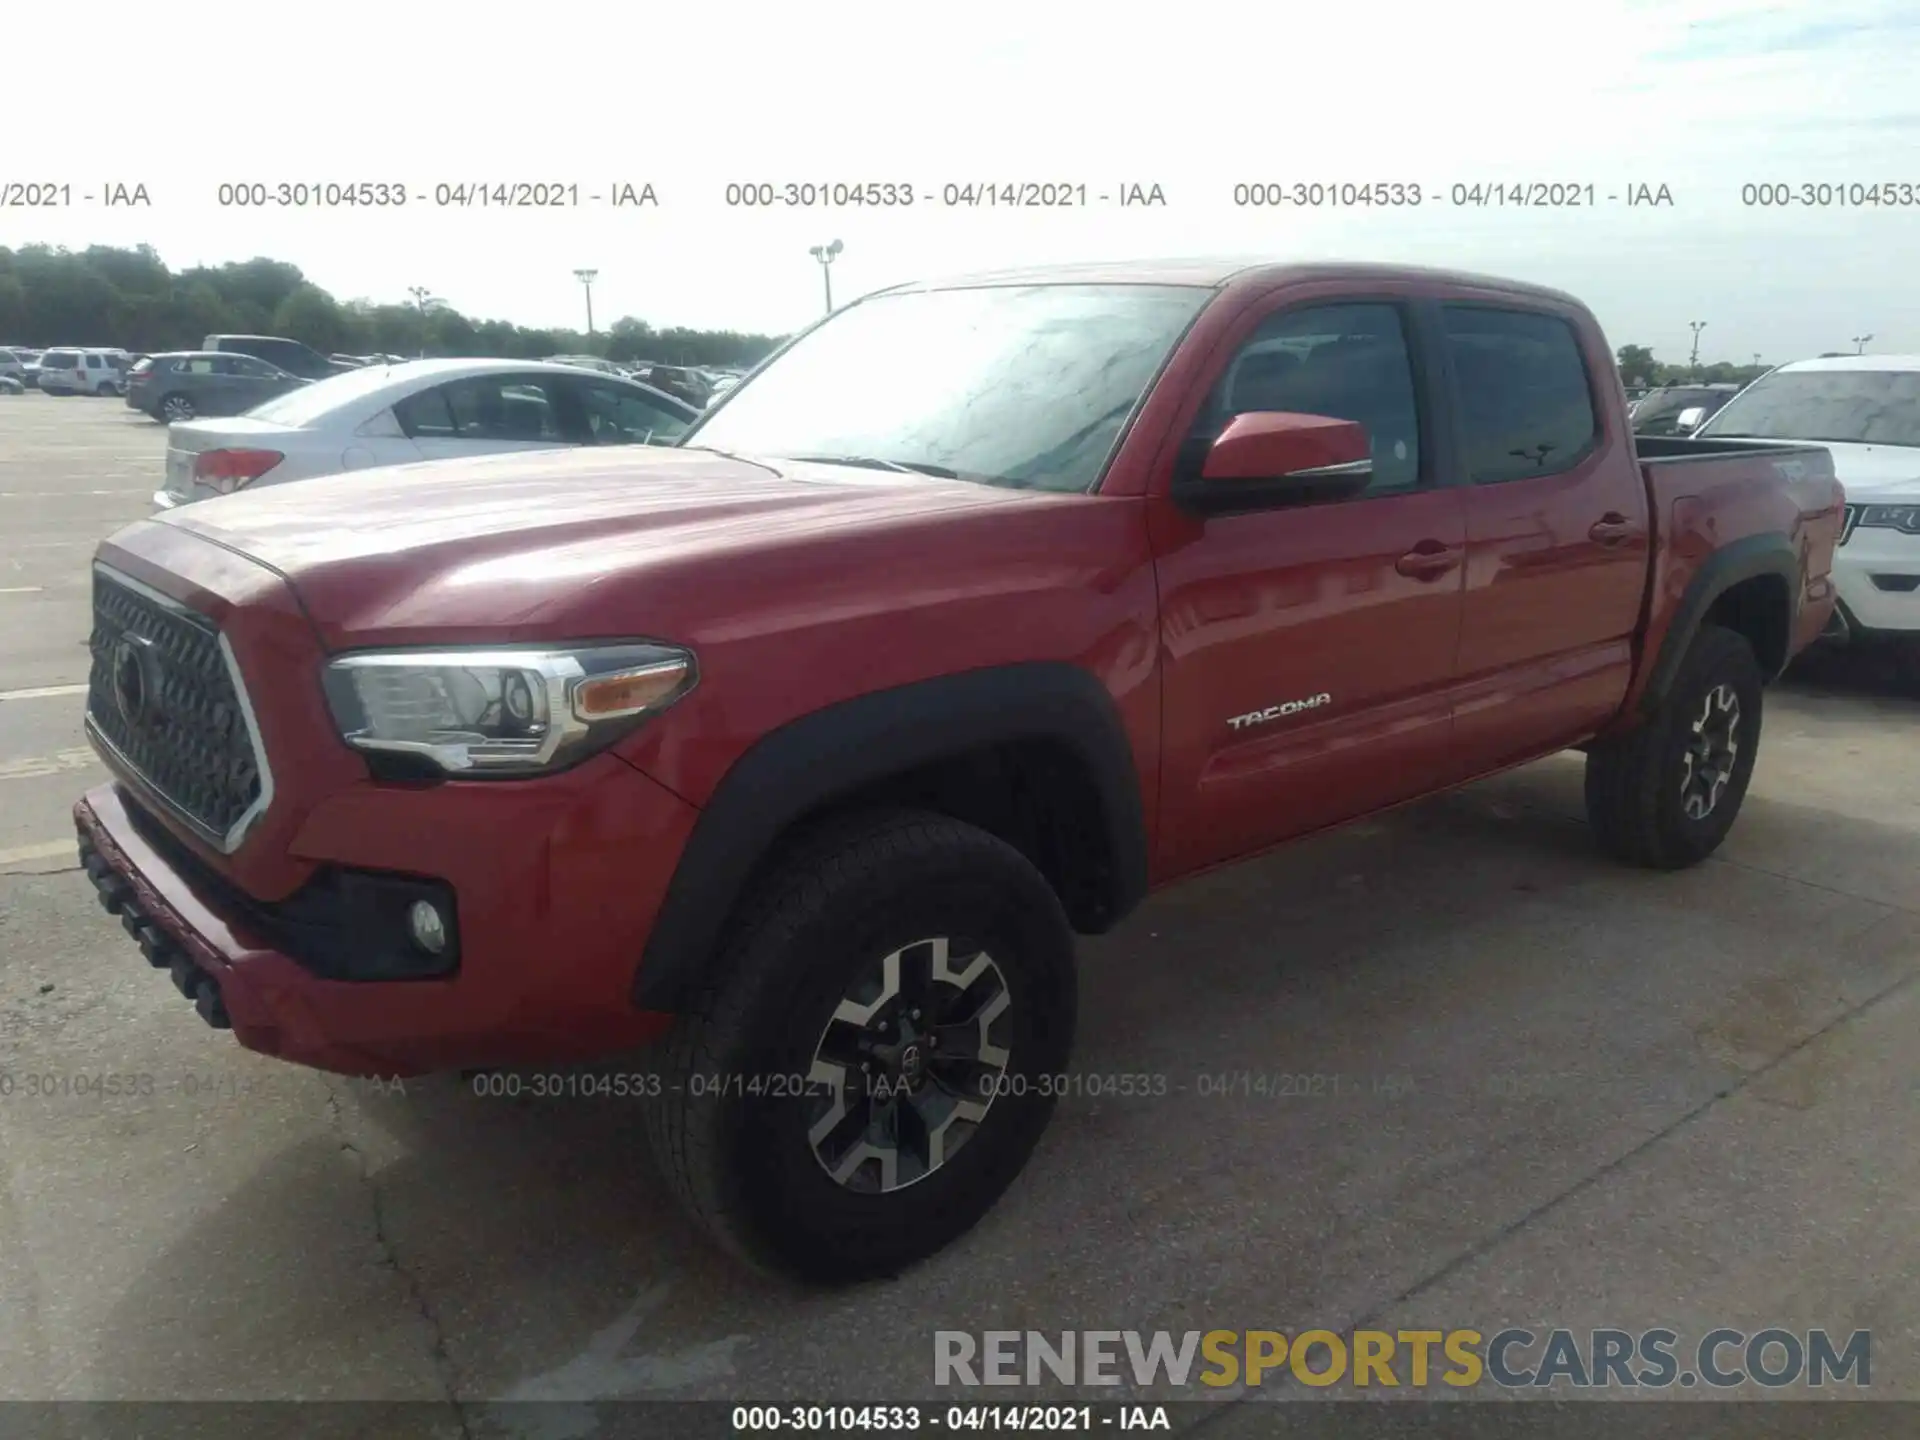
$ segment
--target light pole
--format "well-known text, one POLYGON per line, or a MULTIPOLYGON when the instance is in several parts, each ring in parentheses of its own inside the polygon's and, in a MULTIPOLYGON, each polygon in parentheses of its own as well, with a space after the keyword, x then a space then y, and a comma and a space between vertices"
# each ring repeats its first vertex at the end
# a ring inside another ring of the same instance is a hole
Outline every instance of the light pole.
POLYGON ((810 247, 810 253, 822 267, 826 313, 831 314, 833 308, 831 293, 830 266, 844 248, 842 241, 837 238, 827 245, 810 247))
POLYGON ((416 285, 408 287, 407 292, 413 300, 420 314, 422 323, 421 335, 420 358, 425 358, 426 326, 426 318, 431 311, 443 307, 446 302, 433 294, 427 287, 416 285))
POLYGON ((1698 357, 1700 334, 1706 327, 1707 322, 1701 321, 1689 322, 1693 335, 1693 341, 1689 364, 1690 371, 1697 377, 1698 369, 1698 357))
POLYGON ((1752 363, 1757 369, 1761 364, 1761 352, 1753 352, 1752 357, 1752 363))
POLYGON ((597 278, 598 270, 589 268, 573 270, 574 277, 582 283, 585 295, 587 326, 587 336, 592 337, 594 333, 594 326, 591 295, 592 285, 597 278))
POLYGON ((1856 355, 1862 355, 1864 352, 1864 345, 1872 340, 1875 336, 1868 334, 1852 337, 1852 341, 1856 346, 1856 355))

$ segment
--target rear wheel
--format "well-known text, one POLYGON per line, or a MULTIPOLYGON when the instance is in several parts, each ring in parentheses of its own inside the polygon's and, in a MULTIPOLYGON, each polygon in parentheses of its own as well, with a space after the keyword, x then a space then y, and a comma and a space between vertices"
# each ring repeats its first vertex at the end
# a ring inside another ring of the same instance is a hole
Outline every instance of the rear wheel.
POLYGON ((196 413, 196 408, 190 398, 183 394, 175 393, 164 397, 157 406, 159 418, 167 422, 192 420, 196 413))
POLYGON ((1590 822, 1603 847, 1620 859, 1652 868, 1679 869, 1700 862, 1720 845, 1736 819, 1751 777, 1761 731, 1763 675, 1749 642, 1741 634, 1709 625, 1694 638, 1668 696, 1653 717, 1630 734, 1594 744, 1587 757, 1585 792, 1590 822))
POLYGON ((1047 1123, 1073 1038, 1076 1000, 1071 930, 1055 894, 1024 856, 988 833, 933 814, 896 813, 853 819, 798 851, 751 897, 732 938, 668 1041, 665 1093, 648 1117, 652 1144, 684 1207, 720 1246, 758 1267, 824 1283, 891 1274, 939 1250, 977 1223, 1019 1173, 1047 1123))

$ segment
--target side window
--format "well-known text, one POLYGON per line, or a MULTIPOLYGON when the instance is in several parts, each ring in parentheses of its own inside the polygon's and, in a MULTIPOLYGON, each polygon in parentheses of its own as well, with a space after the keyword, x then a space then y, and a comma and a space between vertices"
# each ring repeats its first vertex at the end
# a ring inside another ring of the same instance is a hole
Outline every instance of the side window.
POLYGON ((446 387, 435 387, 417 393, 395 402, 391 412, 408 438, 452 438, 455 433, 453 417, 446 397, 446 387))
POLYGON ((1468 475, 1474 484, 1488 484, 1558 473, 1572 466, 1593 444, 1599 428, 1578 337, 1569 322, 1553 315, 1478 306, 1443 306, 1445 335, 1459 393, 1460 425, 1468 475))
POLYGON ((247 356, 232 356, 232 373, 245 377, 262 379, 270 378, 279 373, 278 367, 256 358, 247 356))
POLYGON ((212 356, 197 356, 176 363, 176 369, 193 374, 216 374, 217 358, 212 356))
POLYGON ((1313 414, 1358 422, 1367 429, 1375 468, 1367 496, 1417 489, 1421 479, 1420 420, 1409 345, 1397 306, 1364 302, 1282 311, 1266 320, 1237 353, 1216 386, 1196 426, 1194 439, 1214 440, 1235 415, 1257 411, 1313 414))
POLYGON ((211 360, 212 372, 217 375, 234 376, 249 373, 243 368, 242 357, 223 354, 211 360))
POLYGON ((85 368, 95 370, 103 368, 104 362, 98 354, 87 354, 84 358, 85 368))
POLYGON ((500 442, 559 442, 563 439, 555 396, 549 392, 554 383, 548 377, 507 375, 454 381, 443 387, 457 439, 500 442))
POLYGON ((663 443, 676 439, 688 428, 688 421, 640 393, 615 385, 588 383, 582 386, 584 417, 587 433, 584 443, 603 445, 610 444, 663 443))

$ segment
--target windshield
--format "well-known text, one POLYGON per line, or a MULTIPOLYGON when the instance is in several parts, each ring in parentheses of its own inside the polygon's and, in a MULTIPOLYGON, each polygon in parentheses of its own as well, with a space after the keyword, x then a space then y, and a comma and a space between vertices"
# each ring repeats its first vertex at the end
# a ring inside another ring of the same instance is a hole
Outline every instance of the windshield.
POLYGON ((392 373, 385 365, 345 371, 275 398, 247 412, 249 417, 292 427, 304 426, 326 414, 377 394, 391 383, 392 373))
POLYGON ((735 392, 682 443, 773 458, 860 458, 1012 487, 1068 492, 1088 490, 1099 480, 1123 426, 1170 351, 1213 292, 1192 287, 1045 285, 893 293, 858 302, 809 333, 735 392))
POLYGON ((1698 433, 1704 436, 1748 436, 1760 438, 1920 447, 1920 371, 1812 370, 1777 372, 1761 379, 1715 414, 1698 433))

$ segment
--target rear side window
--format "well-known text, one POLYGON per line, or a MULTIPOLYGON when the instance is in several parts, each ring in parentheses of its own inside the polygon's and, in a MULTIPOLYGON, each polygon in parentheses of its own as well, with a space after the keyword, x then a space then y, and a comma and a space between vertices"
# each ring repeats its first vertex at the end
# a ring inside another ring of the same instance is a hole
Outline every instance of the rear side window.
POLYGON ((105 360, 97 354, 89 354, 84 357, 85 367, 89 369, 100 369, 105 367, 105 360))
POLYGON ((456 433, 445 387, 435 387, 394 402, 392 413, 408 438, 450 438, 456 433))
POLYGON ((1445 334, 1458 389, 1460 430, 1469 477, 1473 483, 1488 484, 1554 474, 1572 467, 1592 446, 1599 430, 1585 366, 1574 327, 1560 317, 1525 311, 1465 305, 1443 307, 1445 334))
POLYGON ((474 441, 511 442, 559 441, 563 439, 554 384, 549 377, 510 376, 478 377, 451 382, 397 402, 392 408, 403 429, 412 438, 451 438, 474 441))
POLYGON ((76 368, 78 364, 78 357, 75 352, 57 351, 50 351, 44 356, 42 364, 44 369, 57 369, 76 368))

